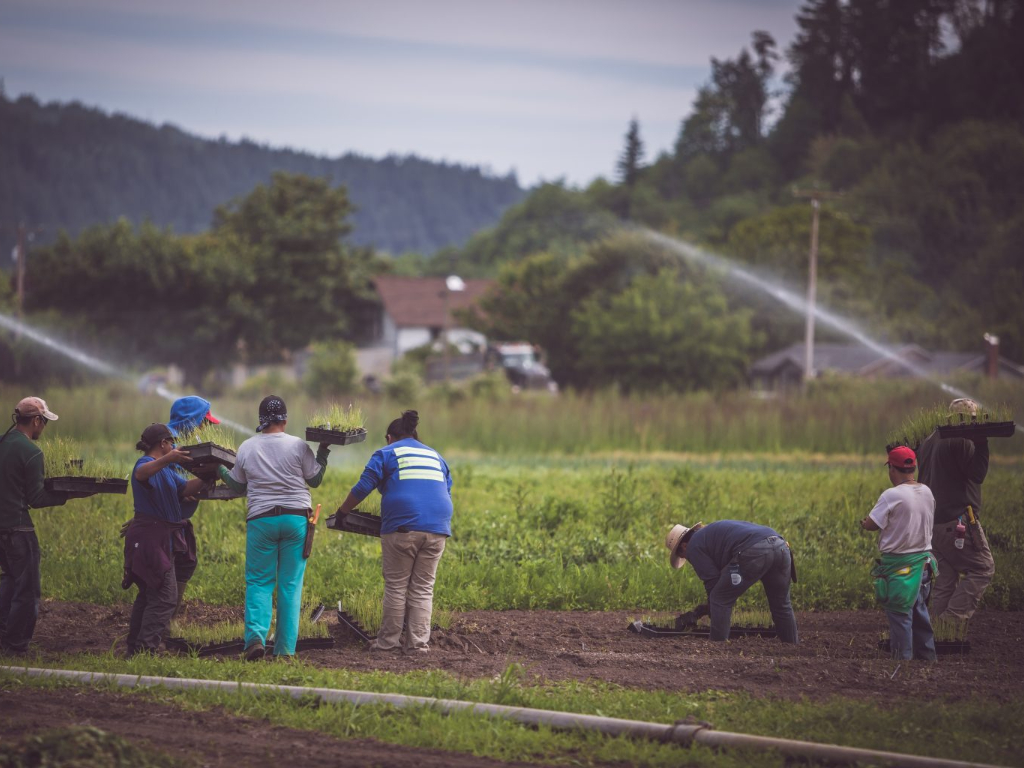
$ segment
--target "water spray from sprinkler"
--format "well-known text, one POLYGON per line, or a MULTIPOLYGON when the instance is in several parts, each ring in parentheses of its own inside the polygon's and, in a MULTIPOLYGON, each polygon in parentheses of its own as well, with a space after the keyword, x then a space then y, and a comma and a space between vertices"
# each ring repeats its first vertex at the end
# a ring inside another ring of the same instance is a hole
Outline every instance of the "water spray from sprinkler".
MULTIPOLYGON (((19 333, 41 345, 68 358, 91 371, 113 378, 131 381, 132 378, 130 374, 104 361, 56 339, 34 327, 4 313, 0 313, 0 326, 14 332, 19 333)), ((252 430, 234 421, 221 417, 221 423, 243 434, 249 434, 252 430)), ((171 402, 176 400, 181 396, 159 385, 155 390, 156 394, 171 402)))

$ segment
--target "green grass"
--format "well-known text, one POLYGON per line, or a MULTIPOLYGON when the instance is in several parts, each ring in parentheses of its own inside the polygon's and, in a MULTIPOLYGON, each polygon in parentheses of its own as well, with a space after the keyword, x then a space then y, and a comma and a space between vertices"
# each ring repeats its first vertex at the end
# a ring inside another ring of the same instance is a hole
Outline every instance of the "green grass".
MULTIPOLYGON (((770 611, 766 609, 746 608, 733 610, 731 621, 731 625, 737 627, 762 628, 773 628, 773 621, 770 611)), ((641 619, 644 623, 652 626, 671 629, 675 629, 675 615, 670 616, 645 616, 641 619)), ((710 629, 710 618, 706 616, 697 620, 697 629, 710 629)))
POLYGON ((175 440, 175 445, 180 448, 203 443, 212 443, 226 449, 237 452, 237 435, 235 431, 221 425, 206 424, 196 429, 187 431, 180 431, 175 440))
POLYGON ((361 408, 350 403, 347 409, 336 403, 331 403, 330 405, 316 409, 306 422, 313 427, 345 432, 364 428, 365 423, 365 416, 361 408))
MULTIPOLYGON (((715 729, 1009 765, 1019 761, 1016 735, 1024 715, 1024 697, 996 703, 983 700, 930 700, 926 708, 916 699, 879 701, 836 698, 825 701, 786 701, 713 691, 699 694, 631 689, 593 681, 542 682, 518 665, 511 665, 497 678, 470 681, 436 670, 402 674, 325 669, 301 663, 286 665, 254 665, 234 660, 179 657, 120 659, 109 656, 83 655, 65 658, 59 666, 76 669, 150 675, 259 682, 429 696, 668 723, 688 717, 713 723, 715 729)), ((523 760, 565 764, 615 763, 642 766, 698 765, 719 768, 750 765, 784 766, 783 758, 772 754, 690 748, 590 733, 558 732, 465 713, 446 715, 427 707, 398 710, 388 706, 331 704, 270 694, 255 696, 233 692, 137 690, 126 695, 147 697, 192 710, 216 708, 295 728, 325 733, 342 739, 367 738, 414 747, 447 749, 500 760, 523 760)), ((0 688, 14 685, 71 688, 69 684, 0 673, 0 688)), ((903 664, 902 674, 927 676, 924 665, 903 664)), ((892 665, 888 660, 878 660, 879 673, 892 665)))
MULTIPOLYGON (((792 589, 796 610, 830 610, 874 607, 869 571, 877 552, 877 539, 858 525, 889 483, 880 462, 823 464, 718 461, 706 464, 667 460, 634 463, 582 458, 462 459, 449 456, 454 478, 453 533, 439 566, 434 602, 438 608, 459 611, 478 609, 616 609, 678 612, 704 600, 704 589, 690 568, 671 569, 663 536, 672 523, 738 518, 772 526, 792 543, 800 580, 792 589)), ((42 550, 43 597, 104 603, 129 601, 134 593, 118 587, 123 542, 117 530, 133 514, 130 494, 75 500, 60 508, 32 510, 42 550)), ((987 608, 1024 609, 1024 491, 1019 468, 993 464, 984 484, 985 525, 996 563, 996 575, 983 600, 987 608)), ((245 524, 244 500, 202 503, 194 518, 200 561, 190 587, 190 597, 216 604, 241 605, 244 598, 245 524)), ((380 540, 320 528, 307 566, 305 588, 331 605, 381 589, 380 540)), ((358 478, 369 447, 352 462, 342 461, 352 446, 333 453, 323 485, 312 491, 313 504, 322 503, 327 514, 338 506, 358 478)), ((760 589, 745 594, 739 607, 767 607, 760 589)))
POLYGON ((126 463, 118 462, 109 456, 89 455, 75 439, 53 435, 41 438, 38 444, 44 455, 44 476, 49 477, 89 477, 110 479, 126 477, 131 467, 126 463))

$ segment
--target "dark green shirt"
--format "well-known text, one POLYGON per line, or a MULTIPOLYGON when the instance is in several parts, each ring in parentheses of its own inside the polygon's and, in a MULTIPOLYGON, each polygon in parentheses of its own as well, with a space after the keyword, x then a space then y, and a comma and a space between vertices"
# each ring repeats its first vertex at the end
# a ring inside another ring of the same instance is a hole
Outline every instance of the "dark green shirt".
POLYGON ((976 515, 980 515, 982 504, 981 486, 987 474, 989 463, 989 448, 987 439, 974 442, 961 438, 941 439, 936 429, 918 448, 919 482, 928 486, 931 490, 935 499, 934 525, 947 524, 966 512, 966 508, 969 504, 976 515))
POLYGON ((33 526, 28 509, 63 505, 67 498, 64 492, 51 492, 44 489, 44 460, 42 450, 30 439, 16 429, 12 429, 0 443, 0 529, 33 526))

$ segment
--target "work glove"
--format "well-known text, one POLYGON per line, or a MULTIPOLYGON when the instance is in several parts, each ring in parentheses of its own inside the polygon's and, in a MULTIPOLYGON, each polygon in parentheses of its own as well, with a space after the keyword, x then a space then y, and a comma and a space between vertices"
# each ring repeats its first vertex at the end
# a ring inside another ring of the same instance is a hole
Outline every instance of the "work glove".
POLYGON ((696 627, 699 619, 710 614, 709 604, 701 604, 692 610, 681 614, 675 619, 675 629, 682 630, 696 627))

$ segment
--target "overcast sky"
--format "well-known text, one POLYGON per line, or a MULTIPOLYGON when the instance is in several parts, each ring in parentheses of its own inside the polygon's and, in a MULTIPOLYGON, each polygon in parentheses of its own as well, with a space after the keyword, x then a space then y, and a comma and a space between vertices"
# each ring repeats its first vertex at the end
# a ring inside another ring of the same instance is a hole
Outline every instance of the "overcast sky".
POLYGON ((241 138, 333 156, 351 151, 376 157, 396 153, 482 166, 500 175, 514 169, 523 185, 564 177, 572 184, 586 184, 598 175, 612 176, 630 117, 637 116, 649 159, 671 146, 698 87, 709 78, 709 57, 733 57, 758 28, 771 32, 783 49, 793 37, 799 0, 297 0, 160 0, 0 0, 0 71, 9 97, 31 92, 42 100, 74 100, 159 123, 169 122, 203 136, 241 138))

